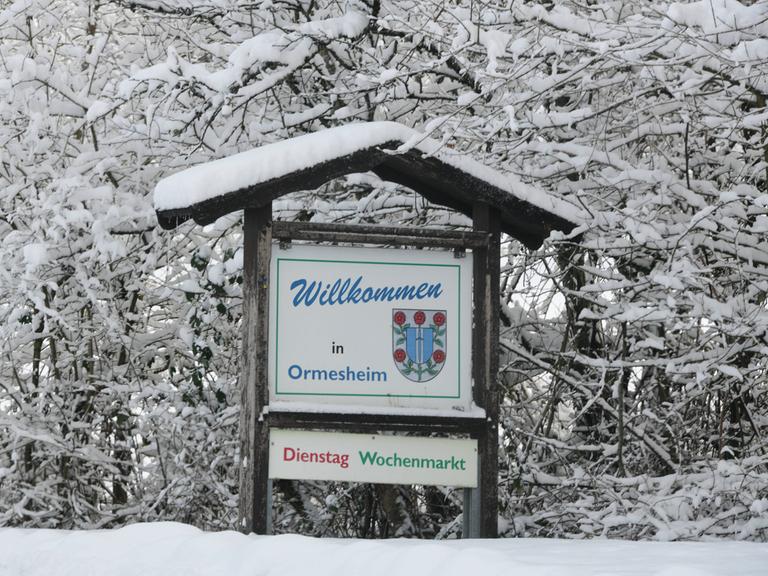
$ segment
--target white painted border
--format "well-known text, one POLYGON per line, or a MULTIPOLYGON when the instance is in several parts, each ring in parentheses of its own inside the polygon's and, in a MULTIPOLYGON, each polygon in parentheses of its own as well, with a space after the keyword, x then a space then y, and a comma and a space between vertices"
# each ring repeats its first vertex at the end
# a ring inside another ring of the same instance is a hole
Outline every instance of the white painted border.
POLYGON ((457 258, 449 251, 295 245, 286 249, 274 244, 271 265, 269 374, 270 402, 293 402, 353 406, 374 406, 390 408, 395 414, 409 408, 471 412, 471 307, 472 255, 457 258), (442 371, 431 381, 416 384, 400 374, 392 358, 392 309, 415 308, 447 310, 447 359, 442 371), (375 302, 337 305, 293 306, 289 286, 297 278, 316 279, 326 283, 337 278, 356 278, 363 275, 363 285, 418 285, 424 282, 440 282, 443 289, 441 297, 412 301, 375 302), (386 373, 387 382, 343 382, 292 380, 287 376, 290 366, 329 371, 352 369, 386 373), (334 342, 343 345, 344 356, 333 357, 329 349, 334 342))

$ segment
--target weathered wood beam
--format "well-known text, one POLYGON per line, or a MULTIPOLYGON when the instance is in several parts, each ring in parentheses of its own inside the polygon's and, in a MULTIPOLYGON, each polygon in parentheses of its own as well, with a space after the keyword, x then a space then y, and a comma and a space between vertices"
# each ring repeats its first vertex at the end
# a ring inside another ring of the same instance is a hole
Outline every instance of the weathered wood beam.
POLYGON ((489 235, 483 232, 442 230, 430 228, 400 227, 369 225, 360 225, 325 223, 283 222, 277 220, 273 225, 273 237, 280 240, 302 240, 336 242, 363 243, 382 245, 423 246, 453 248, 474 248, 488 245, 489 235))
POLYGON ((418 415, 374 414, 308 412, 288 411, 283 412, 270 410, 267 416, 270 428, 334 430, 356 433, 378 432, 383 430, 401 432, 461 434, 477 434, 483 431, 486 425, 485 417, 426 416, 418 415))
POLYGON ((269 523, 268 463, 269 441, 269 427, 262 414, 264 407, 268 405, 269 392, 267 371, 268 367, 269 275, 272 237, 272 207, 270 203, 262 207, 245 210, 244 222, 243 332, 241 377, 240 458, 240 484, 238 529, 245 533, 267 534, 269 523))
POLYGON ((490 233, 491 240, 487 248, 476 249, 473 254, 473 298, 474 302, 473 349, 473 392, 475 403, 486 410, 485 428, 478 437, 480 505, 478 535, 483 538, 495 538, 498 534, 498 440, 499 394, 497 378, 499 358, 499 307, 500 253, 500 224, 498 212, 486 203, 476 202, 473 207, 473 225, 475 230, 490 233))

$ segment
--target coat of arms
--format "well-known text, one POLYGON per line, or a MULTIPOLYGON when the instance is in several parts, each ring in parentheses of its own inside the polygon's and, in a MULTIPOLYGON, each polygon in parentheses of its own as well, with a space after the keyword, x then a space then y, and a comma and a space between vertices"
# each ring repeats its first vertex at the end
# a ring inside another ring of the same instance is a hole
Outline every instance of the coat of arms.
POLYGON ((393 358, 398 369, 403 376, 415 382, 426 382, 436 377, 442 369, 446 360, 446 319, 446 310, 402 309, 393 309, 393 358))

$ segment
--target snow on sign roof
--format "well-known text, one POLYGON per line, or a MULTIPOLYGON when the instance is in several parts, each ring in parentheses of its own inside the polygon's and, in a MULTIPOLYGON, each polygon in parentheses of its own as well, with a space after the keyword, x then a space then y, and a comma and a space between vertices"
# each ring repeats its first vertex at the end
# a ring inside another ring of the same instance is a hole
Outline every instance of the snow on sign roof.
POLYGON ((372 122, 346 125, 300 136, 195 166, 160 180, 155 189, 153 202, 162 228, 170 229, 192 217, 198 224, 207 224, 232 211, 263 205, 290 192, 314 189, 332 179, 351 173, 372 171, 384 179, 407 186, 436 204, 447 206, 471 216, 473 201, 485 201, 500 212, 502 230, 530 247, 538 247, 552 230, 570 232, 581 220, 579 209, 522 182, 512 175, 502 174, 467 157, 454 153, 437 142, 410 128, 393 122, 372 122))

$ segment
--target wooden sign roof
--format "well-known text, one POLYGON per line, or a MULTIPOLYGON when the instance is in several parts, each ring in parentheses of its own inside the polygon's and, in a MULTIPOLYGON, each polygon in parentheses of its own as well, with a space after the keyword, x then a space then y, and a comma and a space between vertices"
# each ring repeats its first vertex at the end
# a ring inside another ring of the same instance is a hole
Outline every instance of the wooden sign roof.
POLYGON ((532 248, 538 247, 553 230, 571 232, 582 219, 580 211, 575 207, 522 182, 513 175, 503 174, 451 150, 407 127, 391 122, 373 122, 342 126, 300 136, 192 167, 163 179, 156 187, 154 200, 159 223, 163 228, 170 229, 191 218, 199 224, 205 225, 228 213, 250 207, 258 207, 291 192, 314 189, 333 179, 352 173, 373 172, 383 179, 409 187, 435 204, 446 206, 470 216, 474 201, 486 202, 499 212, 502 231, 532 248))

